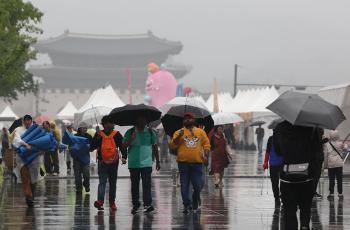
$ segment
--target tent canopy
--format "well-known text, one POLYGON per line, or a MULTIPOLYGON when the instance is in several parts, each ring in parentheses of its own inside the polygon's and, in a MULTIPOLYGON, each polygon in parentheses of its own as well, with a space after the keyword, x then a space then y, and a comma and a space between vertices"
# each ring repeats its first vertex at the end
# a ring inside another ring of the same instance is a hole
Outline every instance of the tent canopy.
POLYGON ((93 92, 90 97, 87 101, 78 111, 78 113, 81 113, 93 107, 100 107, 98 106, 107 107, 113 109, 117 107, 120 107, 125 105, 125 104, 119 97, 115 92, 112 86, 108 85, 107 87, 101 88, 98 89, 93 92))
POLYGON ((57 118, 61 120, 73 120, 74 118, 74 112, 75 114, 78 110, 77 109, 71 101, 68 101, 67 103, 61 110, 57 115, 57 118))
POLYGON ((10 107, 11 106, 6 106, 4 110, 0 113, 0 117, 14 118, 17 119, 18 117, 13 111, 10 107))
MULTIPOLYGON (((226 92, 222 92, 224 93, 219 93, 218 96, 219 111, 222 112, 229 112, 231 111, 227 111, 227 105, 231 104, 233 102, 233 98, 230 93, 226 92)), ((211 94, 208 99, 206 103, 205 104, 211 112, 213 112, 214 102, 214 96, 215 95, 211 94)))

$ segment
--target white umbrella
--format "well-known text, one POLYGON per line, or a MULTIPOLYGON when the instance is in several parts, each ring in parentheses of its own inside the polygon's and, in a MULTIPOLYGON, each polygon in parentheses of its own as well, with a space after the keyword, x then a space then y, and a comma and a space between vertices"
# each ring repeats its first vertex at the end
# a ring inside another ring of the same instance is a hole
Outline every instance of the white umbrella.
POLYGON ((164 105, 159 108, 159 110, 161 110, 163 115, 169 111, 171 107, 182 105, 187 105, 203 109, 209 111, 205 104, 198 99, 197 98, 189 97, 175 97, 164 105))
POLYGON ((212 117, 214 121, 214 125, 220 125, 231 124, 236 123, 243 122, 243 119, 239 116, 237 114, 225 112, 219 112, 221 113, 217 113, 213 115, 212 116, 212 117))
POLYGON ((85 110, 82 114, 81 118, 78 123, 84 122, 90 125, 94 125, 99 124, 103 116, 108 115, 112 110, 112 108, 110 108, 102 106, 97 106, 99 107, 93 107, 90 109, 85 110))

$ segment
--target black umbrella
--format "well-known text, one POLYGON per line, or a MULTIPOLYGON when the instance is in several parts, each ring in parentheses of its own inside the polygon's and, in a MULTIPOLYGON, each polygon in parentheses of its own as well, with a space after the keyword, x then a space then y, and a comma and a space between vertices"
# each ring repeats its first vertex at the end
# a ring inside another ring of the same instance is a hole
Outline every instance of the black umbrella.
POLYGON ((214 122, 209 111, 205 110, 205 109, 187 105, 179 105, 181 106, 176 106, 171 108, 164 116, 161 120, 165 131, 167 135, 172 136, 175 132, 183 127, 183 118, 185 114, 190 112, 194 115, 197 125, 205 126, 204 127, 204 131, 209 132, 214 126, 214 122))
POLYGON ((144 105, 146 104, 132 105, 129 104, 122 107, 119 107, 112 110, 109 115, 112 119, 114 123, 115 124, 121 126, 131 126, 135 125, 137 118, 141 115, 145 117, 149 123, 156 120, 160 119, 161 113, 158 109, 152 106, 144 105))
POLYGON ((15 120, 11 125, 9 129, 8 128, 9 133, 11 133, 17 128, 21 126, 22 126, 22 118, 18 118, 20 119, 15 120))
POLYGON ((255 121, 251 123, 250 126, 261 126, 265 124, 267 122, 263 121, 255 121))
POLYGON ((316 94, 311 94, 288 91, 279 97, 271 104, 267 108, 289 122, 294 125, 325 128, 334 130, 340 123, 346 119, 343 113, 339 107, 330 103, 329 103, 316 94))

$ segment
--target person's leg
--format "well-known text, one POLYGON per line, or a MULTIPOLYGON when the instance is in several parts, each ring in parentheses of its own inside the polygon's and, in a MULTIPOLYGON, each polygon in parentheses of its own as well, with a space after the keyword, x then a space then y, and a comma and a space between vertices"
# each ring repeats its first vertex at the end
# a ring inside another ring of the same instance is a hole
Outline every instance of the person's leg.
POLYGON ((66 162, 67 170, 67 174, 70 174, 71 170, 71 158, 69 150, 66 150, 66 162))
POLYGON ((296 192, 298 195, 298 204, 300 211, 300 225, 306 229, 309 229, 310 227, 311 211, 312 201, 314 194, 314 183, 315 182, 311 181, 305 183, 297 184, 298 187, 296 192))
POLYGON ((294 190, 294 184, 290 184, 282 182, 281 183, 281 196, 284 208, 284 229, 287 230, 297 230, 298 228, 298 222, 296 213, 297 211, 297 203, 294 190))
POLYGON ((52 168, 50 168, 51 164, 50 152, 45 152, 44 155, 44 165, 46 174, 51 174, 52 172, 52 168))
POLYGON ((84 165, 81 163, 82 172, 83 178, 83 185, 85 189, 86 192, 89 192, 90 190, 90 165, 84 165))
POLYGON ((100 203, 104 203, 105 190, 108 176, 107 171, 107 165, 100 161, 99 160, 98 167, 99 184, 98 187, 98 200, 100 203))
POLYGON ((140 207, 139 194, 140 175, 140 169, 136 168, 132 169, 129 169, 130 173, 131 184, 132 202, 134 208, 138 208, 140 207))
POLYGON ((52 152, 52 156, 53 168, 53 172, 59 174, 59 164, 58 151, 56 150, 52 152))
POLYGON ((74 158, 73 165, 75 181, 76 192, 81 192, 82 190, 82 178, 81 173, 82 175, 81 168, 81 164, 79 160, 75 159, 74 158))
POLYGON ((343 167, 339 167, 334 170, 336 170, 335 173, 337 181, 337 188, 338 194, 342 194, 343 192, 342 182, 343 180, 343 167))
POLYGON ((183 199, 183 204, 185 207, 186 208, 191 206, 190 189, 190 164, 186 163, 183 163, 179 162, 178 164, 180 176, 181 191, 182 201, 183 199))
POLYGON ((315 167, 316 170, 315 171, 314 186, 314 194, 316 194, 317 196, 318 192, 317 194, 317 189, 320 178, 322 171, 321 173, 322 169, 322 164, 324 163, 320 162, 318 166, 317 164, 317 167, 315 167))
POLYGON ((20 174, 22 182, 22 187, 26 200, 28 206, 33 206, 33 195, 31 185, 30 174, 29 169, 27 166, 23 166, 20 170, 20 174))
POLYGON ((220 183, 219 181, 220 186, 223 186, 223 180, 224 172, 224 168, 220 174, 220 183))
POLYGON ((203 182, 202 181, 203 169, 203 165, 201 164, 192 164, 191 167, 191 181, 193 188, 193 199, 192 201, 193 209, 197 209, 199 204, 200 195, 203 185, 202 187, 203 182))
POLYGON ((147 207, 152 205, 152 198, 151 189, 152 183, 151 179, 152 169, 151 167, 145 167, 147 168, 142 168, 141 171, 142 182, 143 200, 144 206, 147 207))
POLYGON ((218 187, 220 182, 220 173, 214 173, 214 183, 216 187, 218 187))
POLYGON ((279 203, 280 196, 279 183, 279 175, 280 171, 278 166, 270 166, 270 178, 272 186, 273 194, 274 194, 275 202, 279 203))
POLYGON ((334 194, 335 178, 335 170, 334 168, 330 168, 329 170, 328 168, 329 184, 329 190, 330 194, 334 194))
POLYGON ((108 175, 109 187, 109 202, 110 204, 115 203, 116 193, 117 180, 118 172, 118 163, 114 163, 116 164, 111 164, 108 171, 109 171, 108 175))

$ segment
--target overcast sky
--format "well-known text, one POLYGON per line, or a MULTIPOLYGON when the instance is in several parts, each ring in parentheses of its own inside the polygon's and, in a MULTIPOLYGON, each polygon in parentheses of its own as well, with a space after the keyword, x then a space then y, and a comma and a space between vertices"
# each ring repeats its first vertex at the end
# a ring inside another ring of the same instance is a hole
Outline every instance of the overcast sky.
POLYGON ((239 64, 239 82, 273 83, 280 84, 306 84, 323 85, 344 83, 350 81, 349 75, 350 71, 349 59, 350 51, 350 1, 309 0, 181 0, 79 0, 31 0, 31 2, 45 13, 42 27, 44 31, 43 38, 60 35, 66 28, 73 32, 86 33, 121 34, 144 33, 150 30, 158 37, 181 41, 185 48, 174 60, 193 66, 192 72, 185 77, 185 83, 204 91, 210 91, 213 77, 218 78, 221 89, 232 91, 233 87, 233 67, 235 63, 239 64))

